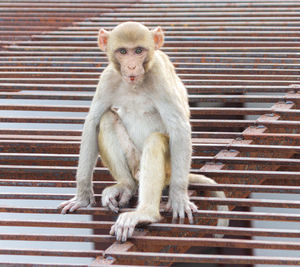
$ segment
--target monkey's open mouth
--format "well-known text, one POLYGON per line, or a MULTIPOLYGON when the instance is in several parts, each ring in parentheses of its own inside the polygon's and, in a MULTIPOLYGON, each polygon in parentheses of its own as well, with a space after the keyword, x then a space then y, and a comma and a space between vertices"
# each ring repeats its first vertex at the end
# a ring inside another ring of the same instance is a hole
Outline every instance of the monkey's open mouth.
POLYGON ((139 76, 135 75, 124 75, 123 78, 127 83, 131 84, 135 84, 138 80, 139 76))

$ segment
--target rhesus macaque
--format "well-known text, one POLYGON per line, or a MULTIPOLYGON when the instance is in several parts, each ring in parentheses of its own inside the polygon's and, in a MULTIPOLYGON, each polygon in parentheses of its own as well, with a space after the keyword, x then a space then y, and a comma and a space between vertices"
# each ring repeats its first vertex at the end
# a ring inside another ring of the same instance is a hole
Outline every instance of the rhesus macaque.
MULTIPOLYGON (((63 213, 71 212, 94 203, 92 183, 92 174, 99 152, 103 163, 107 167, 118 184, 107 187, 102 193, 102 205, 115 212, 119 211, 120 207, 124 207, 139 188, 138 204, 135 211, 122 213, 112 227, 109 234, 116 235, 117 240, 125 241, 132 236, 135 226, 140 223, 158 222, 161 218, 159 210, 162 191, 165 186, 169 184, 169 198, 165 209, 172 211, 174 223, 179 217, 179 222, 183 223, 186 214, 190 223, 193 223, 192 211, 197 211, 196 205, 189 200, 188 191, 188 183, 214 184, 213 180, 202 175, 189 174, 192 153, 190 116, 187 93, 183 84, 176 74, 173 66, 166 54, 159 50, 164 41, 164 35, 162 29, 158 27, 152 31, 140 23, 132 22, 127 22, 119 25, 110 32, 103 29, 99 30, 98 43, 101 50, 106 52, 109 60, 109 64, 102 74, 88 114, 84 123, 78 168, 76 176, 77 180, 77 192, 75 197, 59 206, 63 213)), ((228 225, 228 219, 220 219, 218 225, 228 225)), ((224 192, 214 192, 214 196, 225 197, 224 192)), ((218 210, 228 210, 227 206, 218 206, 218 210)))

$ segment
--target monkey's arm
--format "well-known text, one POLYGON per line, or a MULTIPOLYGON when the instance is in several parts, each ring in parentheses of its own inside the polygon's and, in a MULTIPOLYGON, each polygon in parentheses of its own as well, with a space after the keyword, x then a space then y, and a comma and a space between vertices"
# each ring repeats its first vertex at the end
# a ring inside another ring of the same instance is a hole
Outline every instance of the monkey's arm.
POLYGON ((91 105, 90 110, 85 120, 83 128, 78 167, 76 175, 77 187, 77 191, 76 196, 69 200, 60 204, 58 208, 63 208, 61 213, 65 214, 69 211, 72 212, 81 207, 85 207, 89 205, 94 203, 94 200, 92 184, 92 178, 93 170, 97 161, 98 153, 97 136, 100 119, 104 112, 108 109, 110 104, 107 96, 103 92, 103 81, 100 80, 96 92, 91 105))
POLYGON ((180 224, 184 222, 185 213, 186 213, 191 224, 193 221, 192 211, 198 210, 195 204, 189 201, 188 192, 188 177, 190 169, 192 148, 191 141, 191 127, 187 116, 182 105, 182 101, 177 98, 176 94, 173 94, 169 91, 163 91, 164 96, 159 98, 162 100, 158 102, 157 108, 161 116, 167 130, 169 137, 169 141, 171 160, 171 176, 169 194, 169 200, 166 208, 173 211, 173 222, 179 217, 180 224))

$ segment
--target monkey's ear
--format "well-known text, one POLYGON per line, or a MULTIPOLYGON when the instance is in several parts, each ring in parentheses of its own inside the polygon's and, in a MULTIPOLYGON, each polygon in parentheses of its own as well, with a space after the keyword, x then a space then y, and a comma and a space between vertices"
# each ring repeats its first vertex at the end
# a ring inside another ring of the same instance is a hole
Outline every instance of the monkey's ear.
POLYGON ((98 37, 98 45, 101 50, 105 52, 107 47, 107 43, 109 36, 110 33, 102 28, 99 30, 98 37))
POLYGON ((155 49, 158 49, 163 45, 164 41, 164 34, 162 29, 160 28, 162 27, 158 27, 153 30, 152 31, 154 41, 155 45, 155 49))

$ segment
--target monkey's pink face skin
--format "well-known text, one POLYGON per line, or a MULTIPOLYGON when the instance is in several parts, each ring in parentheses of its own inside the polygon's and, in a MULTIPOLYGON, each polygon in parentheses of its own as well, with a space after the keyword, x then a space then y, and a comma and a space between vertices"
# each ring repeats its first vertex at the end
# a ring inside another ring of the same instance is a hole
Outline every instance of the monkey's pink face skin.
POLYGON ((144 67, 144 62, 147 56, 148 51, 145 48, 141 47, 136 47, 134 48, 121 48, 115 51, 115 56, 119 63, 120 63, 121 69, 121 73, 124 80, 130 84, 134 84, 141 80, 142 80, 143 76, 145 72, 144 67))

